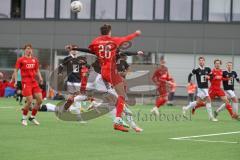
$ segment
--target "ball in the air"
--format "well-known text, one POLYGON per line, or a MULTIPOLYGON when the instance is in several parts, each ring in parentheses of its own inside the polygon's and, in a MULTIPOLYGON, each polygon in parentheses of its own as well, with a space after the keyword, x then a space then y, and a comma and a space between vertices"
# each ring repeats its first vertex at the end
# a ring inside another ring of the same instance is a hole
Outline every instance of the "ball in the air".
POLYGON ((83 7, 83 6, 82 2, 78 1, 75 1, 71 2, 71 11, 74 12, 81 12, 81 11, 83 7))

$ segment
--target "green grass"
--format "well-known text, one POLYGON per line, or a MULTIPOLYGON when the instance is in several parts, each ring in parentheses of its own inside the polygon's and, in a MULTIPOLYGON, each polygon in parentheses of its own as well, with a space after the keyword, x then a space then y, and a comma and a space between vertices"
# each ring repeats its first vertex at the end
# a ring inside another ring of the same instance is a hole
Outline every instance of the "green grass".
MULTIPOLYGON (((14 99, 0 99, 0 160, 79 160, 156 160, 171 160, 175 159, 186 160, 200 160, 204 159, 211 160, 235 160, 240 158, 240 144, 211 143, 188 141, 181 141, 171 140, 168 138, 187 136, 227 132, 240 131, 240 122, 234 121, 227 115, 226 111, 221 114, 217 123, 211 122, 207 120, 207 112, 203 109, 199 109, 193 117, 176 121, 163 119, 150 121, 149 111, 152 106, 138 106, 130 108, 136 113, 140 113, 140 117, 136 114, 137 123, 144 129, 144 132, 138 134, 133 131, 126 133, 118 132, 113 130, 111 120, 108 115, 89 121, 88 124, 80 124, 76 122, 65 122, 57 120, 54 113, 40 113, 37 119, 41 122, 41 126, 36 126, 30 125, 26 127, 21 126, 20 121, 21 118, 20 107, 14 99), (12 108, 2 108, 4 107, 14 107, 12 108)), ((231 135, 226 135, 198 138, 195 139, 201 139, 217 141, 240 141, 240 134, 233 134, 231 135)), ((181 109, 178 107, 164 107, 160 109, 162 113, 169 115, 181 115, 181 109)))

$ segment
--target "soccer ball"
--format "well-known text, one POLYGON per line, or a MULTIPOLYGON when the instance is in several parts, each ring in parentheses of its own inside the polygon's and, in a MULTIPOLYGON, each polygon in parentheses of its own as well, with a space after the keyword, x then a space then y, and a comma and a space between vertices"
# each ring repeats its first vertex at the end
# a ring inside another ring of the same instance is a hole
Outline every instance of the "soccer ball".
POLYGON ((81 11, 83 7, 83 6, 82 2, 78 1, 74 1, 72 2, 71 3, 71 11, 73 12, 77 12, 75 13, 80 12, 81 12, 81 11))

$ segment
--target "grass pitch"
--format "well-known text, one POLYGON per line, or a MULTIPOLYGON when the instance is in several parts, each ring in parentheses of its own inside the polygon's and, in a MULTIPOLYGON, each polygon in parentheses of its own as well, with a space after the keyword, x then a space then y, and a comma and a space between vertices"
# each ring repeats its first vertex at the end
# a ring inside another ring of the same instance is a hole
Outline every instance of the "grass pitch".
POLYGON ((86 160, 166 160, 171 160, 175 159, 182 160, 200 160, 204 159, 211 160, 237 160, 240 156, 240 133, 192 138, 194 140, 172 140, 171 138, 220 133, 240 131, 240 122, 232 120, 225 110, 219 117, 219 122, 212 122, 208 121, 206 112, 204 108, 197 111, 194 116, 185 118, 181 116, 181 107, 164 107, 160 108, 162 115, 159 120, 149 114, 149 112, 152 106, 148 105, 144 106, 139 105, 131 108, 135 113, 136 122, 145 130, 141 133, 136 133, 132 130, 128 133, 119 132, 112 129, 112 125, 111 118, 107 115, 90 121, 86 124, 81 124, 77 122, 65 122, 56 119, 54 113, 39 113, 38 118, 41 124, 40 126, 29 125, 26 127, 21 126, 20 122, 21 116, 20 107, 14 99, 0 99, 0 160, 86 160))

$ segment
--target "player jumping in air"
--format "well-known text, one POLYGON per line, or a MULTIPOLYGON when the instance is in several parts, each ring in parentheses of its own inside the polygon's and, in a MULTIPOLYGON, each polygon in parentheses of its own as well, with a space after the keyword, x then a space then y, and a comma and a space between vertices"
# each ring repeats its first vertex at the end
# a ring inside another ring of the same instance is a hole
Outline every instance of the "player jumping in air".
POLYGON ((168 89, 170 88, 171 84, 171 82, 170 82, 172 79, 168 71, 168 69, 165 65, 166 62, 165 61, 163 55, 160 59, 160 66, 154 73, 152 79, 152 81, 156 84, 159 95, 156 100, 155 105, 151 111, 151 113, 153 113, 157 116, 159 116, 159 111, 158 109, 165 104, 168 100, 168 89))
POLYGON ((123 126, 121 122, 123 118, 121 118, 125 102, 126 92, 125 94, 124 84, 122 78, 119 74, 117 70, 116 60, 117 52, 117 47, 121 45, 124 42, 129 41, 140 35, 141 33, 139 30, 125 37, 112 37, 111 34, 111 25, 107 24, 105 24, 100 28, 101 34, 102 35, 98 37, 93 40, 89 47, 90 50, 98 57, 101 67, 101 73, 103 80, 111 84, 117 93, 118 95, 116 106, 116 117, 114 121, 114 129, 126 132, 128 132, 128 129, 123 126), (114 45, 116 45, 116 48, 114 48, 114 45))
MULTIPOLYGON (((226 71, 223 71, 223 78, 227 78, 227 80, 223 81, 223 86, 225 93, 230 100, 232 101, 233 112, 237 114, 238 114, 238 99, 236 95, 234 90, 235 80, 239 83, 240 83, 240 81, 237 74, 233 69, 233 65, 232 62, 228 62, 227 64, 226 71)), ((226 106, 224 102, 214 113, 214 116, 217 117, 219 113, 220 112, 225 109, 226 106)))
POLYGON ((197 93, 197 100, 193 102, 189 103, 189 105, 182 108, 183 110, 183 115, 186 115, 186 111, 190 109, 192 109, 198 106, 202 106, 206 105, 207 113, 208 111, 209 119, 212 121, 219 121, 213 116, 211 104, 211 100, 209 96, 208 89, 208 82, 210 78, 211 70, 209 67, 205 67, 205 59, 204 57, 200 57, 198 58, 199 62, 199 66, 197 69, 193 69, 192 71, 193 72, 189 74, 188 79, 188 83, 192 82, 191 81, 191 77, 194 75, 196 75, 197 85, 198 86, 197 93))
POLYGON ((20 68, 21 72, 22 88, 22 93, 26 98, 26 102, 24 107, 22 110, 22 124, 23 126, 27 126, 27 119, 28 112, 33 100, 33 95, 36 100, 35 106, 33 107, 31 116, 28 119, 28 120, 32 122, 33 124, 37 125, 41 124, 35 119, 35 117, 42 102, 42 92, 35 78, 36 74, 38 77, 41 85, 43 81, 39 68, 39 63, 37 58, 33 57, 33 49, 31 44, 26 44, 24 47, 24 56, 18 59, 16 63, 16 67, 14 71, 15 86, 17 86, 17 73, 20 68))

